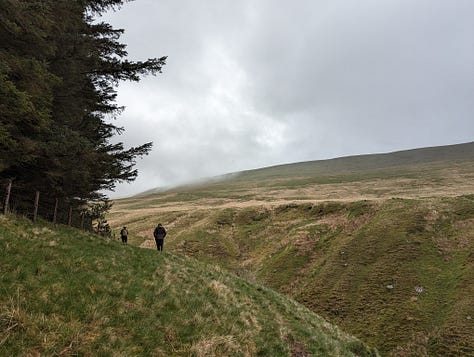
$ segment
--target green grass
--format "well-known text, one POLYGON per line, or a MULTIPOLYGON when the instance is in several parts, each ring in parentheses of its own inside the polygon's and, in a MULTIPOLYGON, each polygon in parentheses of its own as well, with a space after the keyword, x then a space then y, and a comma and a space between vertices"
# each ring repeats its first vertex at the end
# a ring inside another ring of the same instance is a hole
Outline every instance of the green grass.
POLYGON ((1 216, 0 222, 0 355, 115 355, 138 356, 291 356, 300 353, 324 356, 376 355, 356 338, 347 335, 301 305, 265 287, 252 284, 215 266, 207 265, 196 260, 120 244, 116 241, 107 240, 72 229, 40 223, 34 225, 26 220, 1 216))
POLYGON ((466 195, 452 198, 410 199, 390 199, 382 202, 360 201, 343 203, 339 202, 288 204, 271 208, 256 207, 201 210, 197 212, 182 212, 170 227, 167 248, 173 252, 194 257, 209 263, 216 264, 288 295, 387 354, 403 355, 416 350, 418 355, 463 355, 474 350, 473 326, 474 266, 472 255, 474 248, 474 196, 466 195), (416 292, 416 287, 421 287, 424 291, 416 292))

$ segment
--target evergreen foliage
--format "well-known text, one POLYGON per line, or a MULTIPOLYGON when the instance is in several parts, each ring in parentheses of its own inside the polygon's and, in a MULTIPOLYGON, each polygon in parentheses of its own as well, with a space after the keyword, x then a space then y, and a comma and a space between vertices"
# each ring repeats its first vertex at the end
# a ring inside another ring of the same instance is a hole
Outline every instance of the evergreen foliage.
POLYGON ((116 10, 123 4, 124 0, 73 0, 69 1, 37 0, 31 1, 5 0, 0 3, 0 178, 11 179, 25 187, 24 193, 25 199, 31 200, 33 191, 47 192, 50 197, 58 197, 79 205, 86 201, 104 199, 101 190, 114 188, 117 182, 134 180, 138 174, 134 166, 137 158, 147 154, 152 146, 152 142, 128 149, 121 142, 112 144, 111 139, 124 130, 110 122, 124 110, 116 102, 116 85, 123 80, 138 81, 142 75, 160 73, 167 57, 156 58, 134 62, 127 59, 126 46, 118 41, 123 30, 114 28, 109 24, 94 20, 106 10, 116 10))

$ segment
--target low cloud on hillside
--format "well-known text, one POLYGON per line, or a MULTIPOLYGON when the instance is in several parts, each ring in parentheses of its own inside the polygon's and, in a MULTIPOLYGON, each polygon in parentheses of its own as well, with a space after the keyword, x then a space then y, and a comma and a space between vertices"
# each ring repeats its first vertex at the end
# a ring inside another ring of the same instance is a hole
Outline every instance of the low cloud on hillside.
POLYGON ((442 1, 438 0, 336 1, 232 1, 211 0, 204 2, 177 0, 138 0, 124 6, 119 12, 108 14, 103 19, 126 31, 122 41, 127 42, 130 58, 138 59, 168 55, 168 63, 160 76, 147 78, 139 83, 123 83, 119 89, 119 103, 128 107, 118 122, 127 129, 121 138, 128 146, 150 141, 156 143, 152 154, 139 162, 140 177, 131 185, 119 186, 115 195, 122 196, 159 186, 172 185, 203 177, 276 164, 364 153, 384 152, 410 148, 472 141, 474 137, 474 77, 472 35, 474 31, 474 3, 470 0, 442 1))

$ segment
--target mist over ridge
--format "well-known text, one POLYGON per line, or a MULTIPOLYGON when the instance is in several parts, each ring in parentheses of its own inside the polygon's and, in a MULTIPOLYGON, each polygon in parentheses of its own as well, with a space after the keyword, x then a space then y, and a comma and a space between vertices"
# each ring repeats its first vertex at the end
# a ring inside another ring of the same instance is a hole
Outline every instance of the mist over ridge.
POLYGON ((382 153, 353 155, 328 159, 282 164, 266 167, 252 169, 229 173, 212 177, 206 177, 174 186, 154 188, 135 195, 143 197, 149 194, 162 193, 178 189, 197 187, 242 180, 252 180, 265 179, 269 177, 276 178, 281 178, 295 176, 312 176, 342 173, 347 173, 368 170, 374 170, 407 165, 426 164, 440 162, 463 161, 472 161, 474 157, 474 142, 458 144, 419 148, 382 153))

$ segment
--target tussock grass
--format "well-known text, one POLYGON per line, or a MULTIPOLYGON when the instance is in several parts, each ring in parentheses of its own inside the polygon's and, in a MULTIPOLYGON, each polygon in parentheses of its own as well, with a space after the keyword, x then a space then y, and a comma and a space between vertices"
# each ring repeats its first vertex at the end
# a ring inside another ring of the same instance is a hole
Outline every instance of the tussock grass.
POLYGON ((27 220, 0 217, 0 354, 1 355, 103 355, 204 356, 294 356, 306 354, 328 356, 376 355, 356 338, 347 335, 304 307, 263 286, 255 285, 228 273, 216 266, 210 266, 196 260, 120 244, 65 227, 53 227, 44 223, 33 225, 27 220))
MULTIPOLYGON (((474 143, 412 150, 389 154, 359 156, 278 166, 242 172, 214 181, 117 201, 110 217, 113 228, 130 222, 131 243, 153 247, 151 231, 155 223, 162 222, 170 232, 164 247, 169 251, 221 266, 238 275, 285 293, 389 355, 399 356, 422 355, 474 355, 474 315, 472 299, 474 295, 474 264, 472 256, 474 249, 474 143)), ((305 353, 298 341, 287 340, 294 354, 305 353)))
POLYGON ((176 218, 171 225, 166 249, 224 267, 243 277, 258 282, 288 295, 387 354, 403 356, 417 350, 422 355, 469 355, 474 349, 473 305, 474 287, 474 264, 472 258, 474 247, 474 195, 466 195, 452 198, 392 199, 384 201, 370 201, 287 204, 274 207, 257 207, 214 209, 186 212, 181 211, 178 218, 165 211, 161 216, 163 223, 167 224, 167 218, 176 218))

